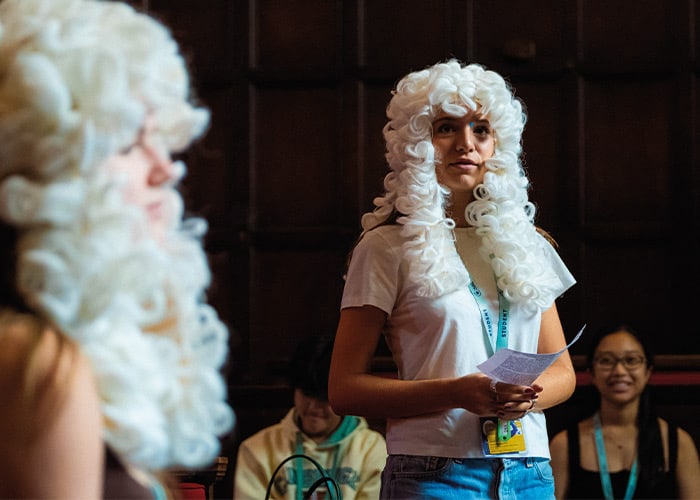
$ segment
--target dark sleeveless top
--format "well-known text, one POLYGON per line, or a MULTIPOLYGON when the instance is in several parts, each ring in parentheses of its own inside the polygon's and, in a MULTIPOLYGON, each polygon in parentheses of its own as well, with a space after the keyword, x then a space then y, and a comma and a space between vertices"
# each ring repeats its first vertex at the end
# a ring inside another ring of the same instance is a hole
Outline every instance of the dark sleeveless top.
MULTIPOLYGON (((569 483, 566 498, 571 499, 600 499, 604 498, 599 472, 582 469, 580 463, 580 440, 578 422, 567 427, 569 470, 569 483)), ((669 471, 665 472, 661 481, 650 490, 645 488, 642 484, 638 483, 633 498, 638 499, 667 499, 678 498, 675 478, 678 450, 677 427, 669 423, 668 429, 669 471)), ((610 476, 614 498, 619 499, 624 498, 630 471, 623 470, 616 472, 611 472, 610 476)))

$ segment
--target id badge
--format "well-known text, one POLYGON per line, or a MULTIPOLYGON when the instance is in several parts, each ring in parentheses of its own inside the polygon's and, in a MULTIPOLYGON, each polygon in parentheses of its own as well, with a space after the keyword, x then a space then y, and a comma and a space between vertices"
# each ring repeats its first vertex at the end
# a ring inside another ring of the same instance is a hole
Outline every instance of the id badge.
POLYGON ((481 426, 483 451, 486 456, 490 456, 509 453, 519 453, 524 452, 526 448, 522 423, 520 419, 500 422, 507 426, 507 432, 509 439, 502 441, 498 440, 497 435, 497 427, 499 424, 497 417, 482 417, 480 420, 481 426))

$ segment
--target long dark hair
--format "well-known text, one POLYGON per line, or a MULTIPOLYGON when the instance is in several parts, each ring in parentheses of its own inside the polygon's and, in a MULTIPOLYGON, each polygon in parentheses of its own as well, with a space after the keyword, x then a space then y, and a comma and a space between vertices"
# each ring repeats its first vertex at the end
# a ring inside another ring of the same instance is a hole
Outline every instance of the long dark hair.
MULTIPOLYGON (((637 417, 638 434, 637 441, 637 453, 639 468, 639 489, 651 490, 662 480, 665 473, 665 467, 664 454, 658 417, 651 401, 649 386, 647 384, 641 393, 637 417)), ((589 347, 587 358, 588 370, 592 370, 595 353, 602 340, 609 335, 619 332, 624 332, 635 338, 642 348, 645 356, 647 369, 651 369, 654 364, 653 352, 648 338, 627 324, 621 323, 598 329, 589 347)))

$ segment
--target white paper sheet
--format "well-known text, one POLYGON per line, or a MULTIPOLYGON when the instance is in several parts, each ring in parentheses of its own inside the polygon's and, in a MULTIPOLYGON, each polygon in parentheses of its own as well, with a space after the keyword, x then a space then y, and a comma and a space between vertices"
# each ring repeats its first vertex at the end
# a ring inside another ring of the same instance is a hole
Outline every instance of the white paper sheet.
POLYGON ((491 378, 501 382, 518 385, 529 385, 565 351, 573 345, 581 336, 586 326, 585 323, 570 343, 558 352, 549 354, 526 353, 505 348, 498 351, 490 358, 477 366, 482 372, 491 378))

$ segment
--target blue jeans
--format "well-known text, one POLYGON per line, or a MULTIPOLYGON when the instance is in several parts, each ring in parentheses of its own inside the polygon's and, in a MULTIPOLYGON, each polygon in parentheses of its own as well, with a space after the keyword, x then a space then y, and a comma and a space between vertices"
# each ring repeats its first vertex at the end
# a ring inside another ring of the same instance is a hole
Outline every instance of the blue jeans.
POLYGON ((484 499, 517 500, 527 499, 540 500, 554 499, 554 481, 550 464, 548 459, 531 457, 522 458, 460 459, 424 456, 390 455, 383 471, 380 498, 384 500, 433 499, 484 499))

